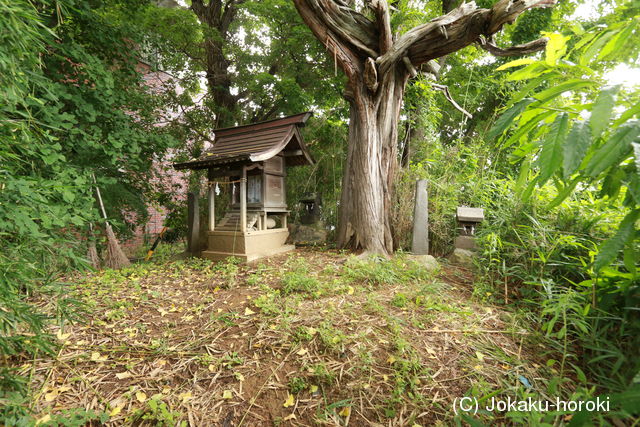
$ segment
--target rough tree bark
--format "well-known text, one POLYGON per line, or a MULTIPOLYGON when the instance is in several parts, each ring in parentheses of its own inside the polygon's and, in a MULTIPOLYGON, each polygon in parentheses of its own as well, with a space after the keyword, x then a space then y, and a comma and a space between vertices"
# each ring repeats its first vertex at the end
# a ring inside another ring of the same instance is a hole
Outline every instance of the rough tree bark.
POLYGON ((392 33, 389 5, 386 0, 365 0, 366 7, 372 10, 375 19, 371 20, 354 8, 353 2, 342 0, 293 0, 298 12, 314 34, 325 46, 347 76, 346 98, 350 105, 350 116, 347 163, 344 173, 338 230, 338 245, 370 253, 387 255, 394 251, 390 218, 394 176, 398 162, 397 144, 399 116, 406 84, 409 78, 415 76, 419 67, 476 42, 488 51, 498 55, 523 54, 537 51, 544 48, 547 40, 541 39, 525 45, 502 49, 493 44, 493 35, 527 9, 552 6, 556 0, 500 0, 490 9, 478 8, 473 2, 466 3, 446 14, 414 28, 395 39, 392 33))
POLYGON ((237 14, 239 5, 247 0, 209 0, 206 5, 203 0, 192 0, 190 8, 202 23, 207 25, 208 29, 205 33, 204 42, 204 53, 207 85, 217 110, 216 127, 222 127, 232 125, 237 116, 236 112, 239 98, 231 93, 232 79, 229 72, 230 62, 226 57, 223 50, 224 45, 229 42, 229 29, 237 14))

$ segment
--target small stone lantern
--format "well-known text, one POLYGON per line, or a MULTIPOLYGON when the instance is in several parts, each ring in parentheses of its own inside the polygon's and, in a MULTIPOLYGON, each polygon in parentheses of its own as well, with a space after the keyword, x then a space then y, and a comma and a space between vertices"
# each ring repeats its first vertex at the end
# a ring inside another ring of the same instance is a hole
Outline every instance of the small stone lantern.
POLYGON ((475 234, 477 226, 484 220, 484 211, 482 208, 458 207, 456 215, 457 223, 457 228, 460 234, 456 237, 454 245, 458 249, 475 249, 475 234))
POLYGON ((307 194, 302 198, 298 200, 303 206, 303 213, 300 218, 300 223, 308 225, 310 224, 314 224, 320 221, 320 207, 321 203, 320 196, 316 194, 307 194))

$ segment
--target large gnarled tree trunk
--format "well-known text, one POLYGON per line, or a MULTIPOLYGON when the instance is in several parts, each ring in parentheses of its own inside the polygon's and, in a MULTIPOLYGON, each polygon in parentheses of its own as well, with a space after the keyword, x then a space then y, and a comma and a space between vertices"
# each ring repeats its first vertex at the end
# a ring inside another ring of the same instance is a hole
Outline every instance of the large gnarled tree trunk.
POLYGON ((293 0, 302 18, 339 64, 348 79, 345 96, 350 104, 350 118, 347 163, 344 172, 338 231, 338 245, 380 254, 390 254, 393 250, 390 214, 394 177, 398 161, 397 144, 398 124, 405 87, 408 79, 416 74, 419 67, 476 42, 493 54, 502 56, 532 52, 543 49, 546 43, 544 39, 506 49, 499 48, 489 41, 507 23, 512 23, 520 13, 530 8, 552 6, 556 0, 500 0, 490 9, 477 8, 475 3, 465 3, 447 14, 412 29, 395 40, 392 34, 389 8, 386 0, 369 0, 365 2, 375 15, 374 22, 351 6, 354 2, 339 0, 293 0))

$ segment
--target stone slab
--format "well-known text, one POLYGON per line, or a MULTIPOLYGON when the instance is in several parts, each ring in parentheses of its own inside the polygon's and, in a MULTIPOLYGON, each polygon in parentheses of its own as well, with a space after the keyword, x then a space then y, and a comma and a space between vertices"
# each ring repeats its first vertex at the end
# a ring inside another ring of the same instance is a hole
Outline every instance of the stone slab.
POLYGON ((456 215, 458 221, 465 222, 482 222, 484 219, 484 208, 458 207, 456 215))

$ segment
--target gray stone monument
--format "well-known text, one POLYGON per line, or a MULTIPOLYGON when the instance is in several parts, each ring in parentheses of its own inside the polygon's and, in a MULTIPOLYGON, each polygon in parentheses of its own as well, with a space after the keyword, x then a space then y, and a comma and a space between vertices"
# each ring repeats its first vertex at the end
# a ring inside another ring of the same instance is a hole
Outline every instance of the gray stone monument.
POLYGON ((429 251, 428 230, 428 203, 427 180, 424 179, 416 180, 415 202, 413 223, 412 252, 415 255, 427 255, 429 251))

